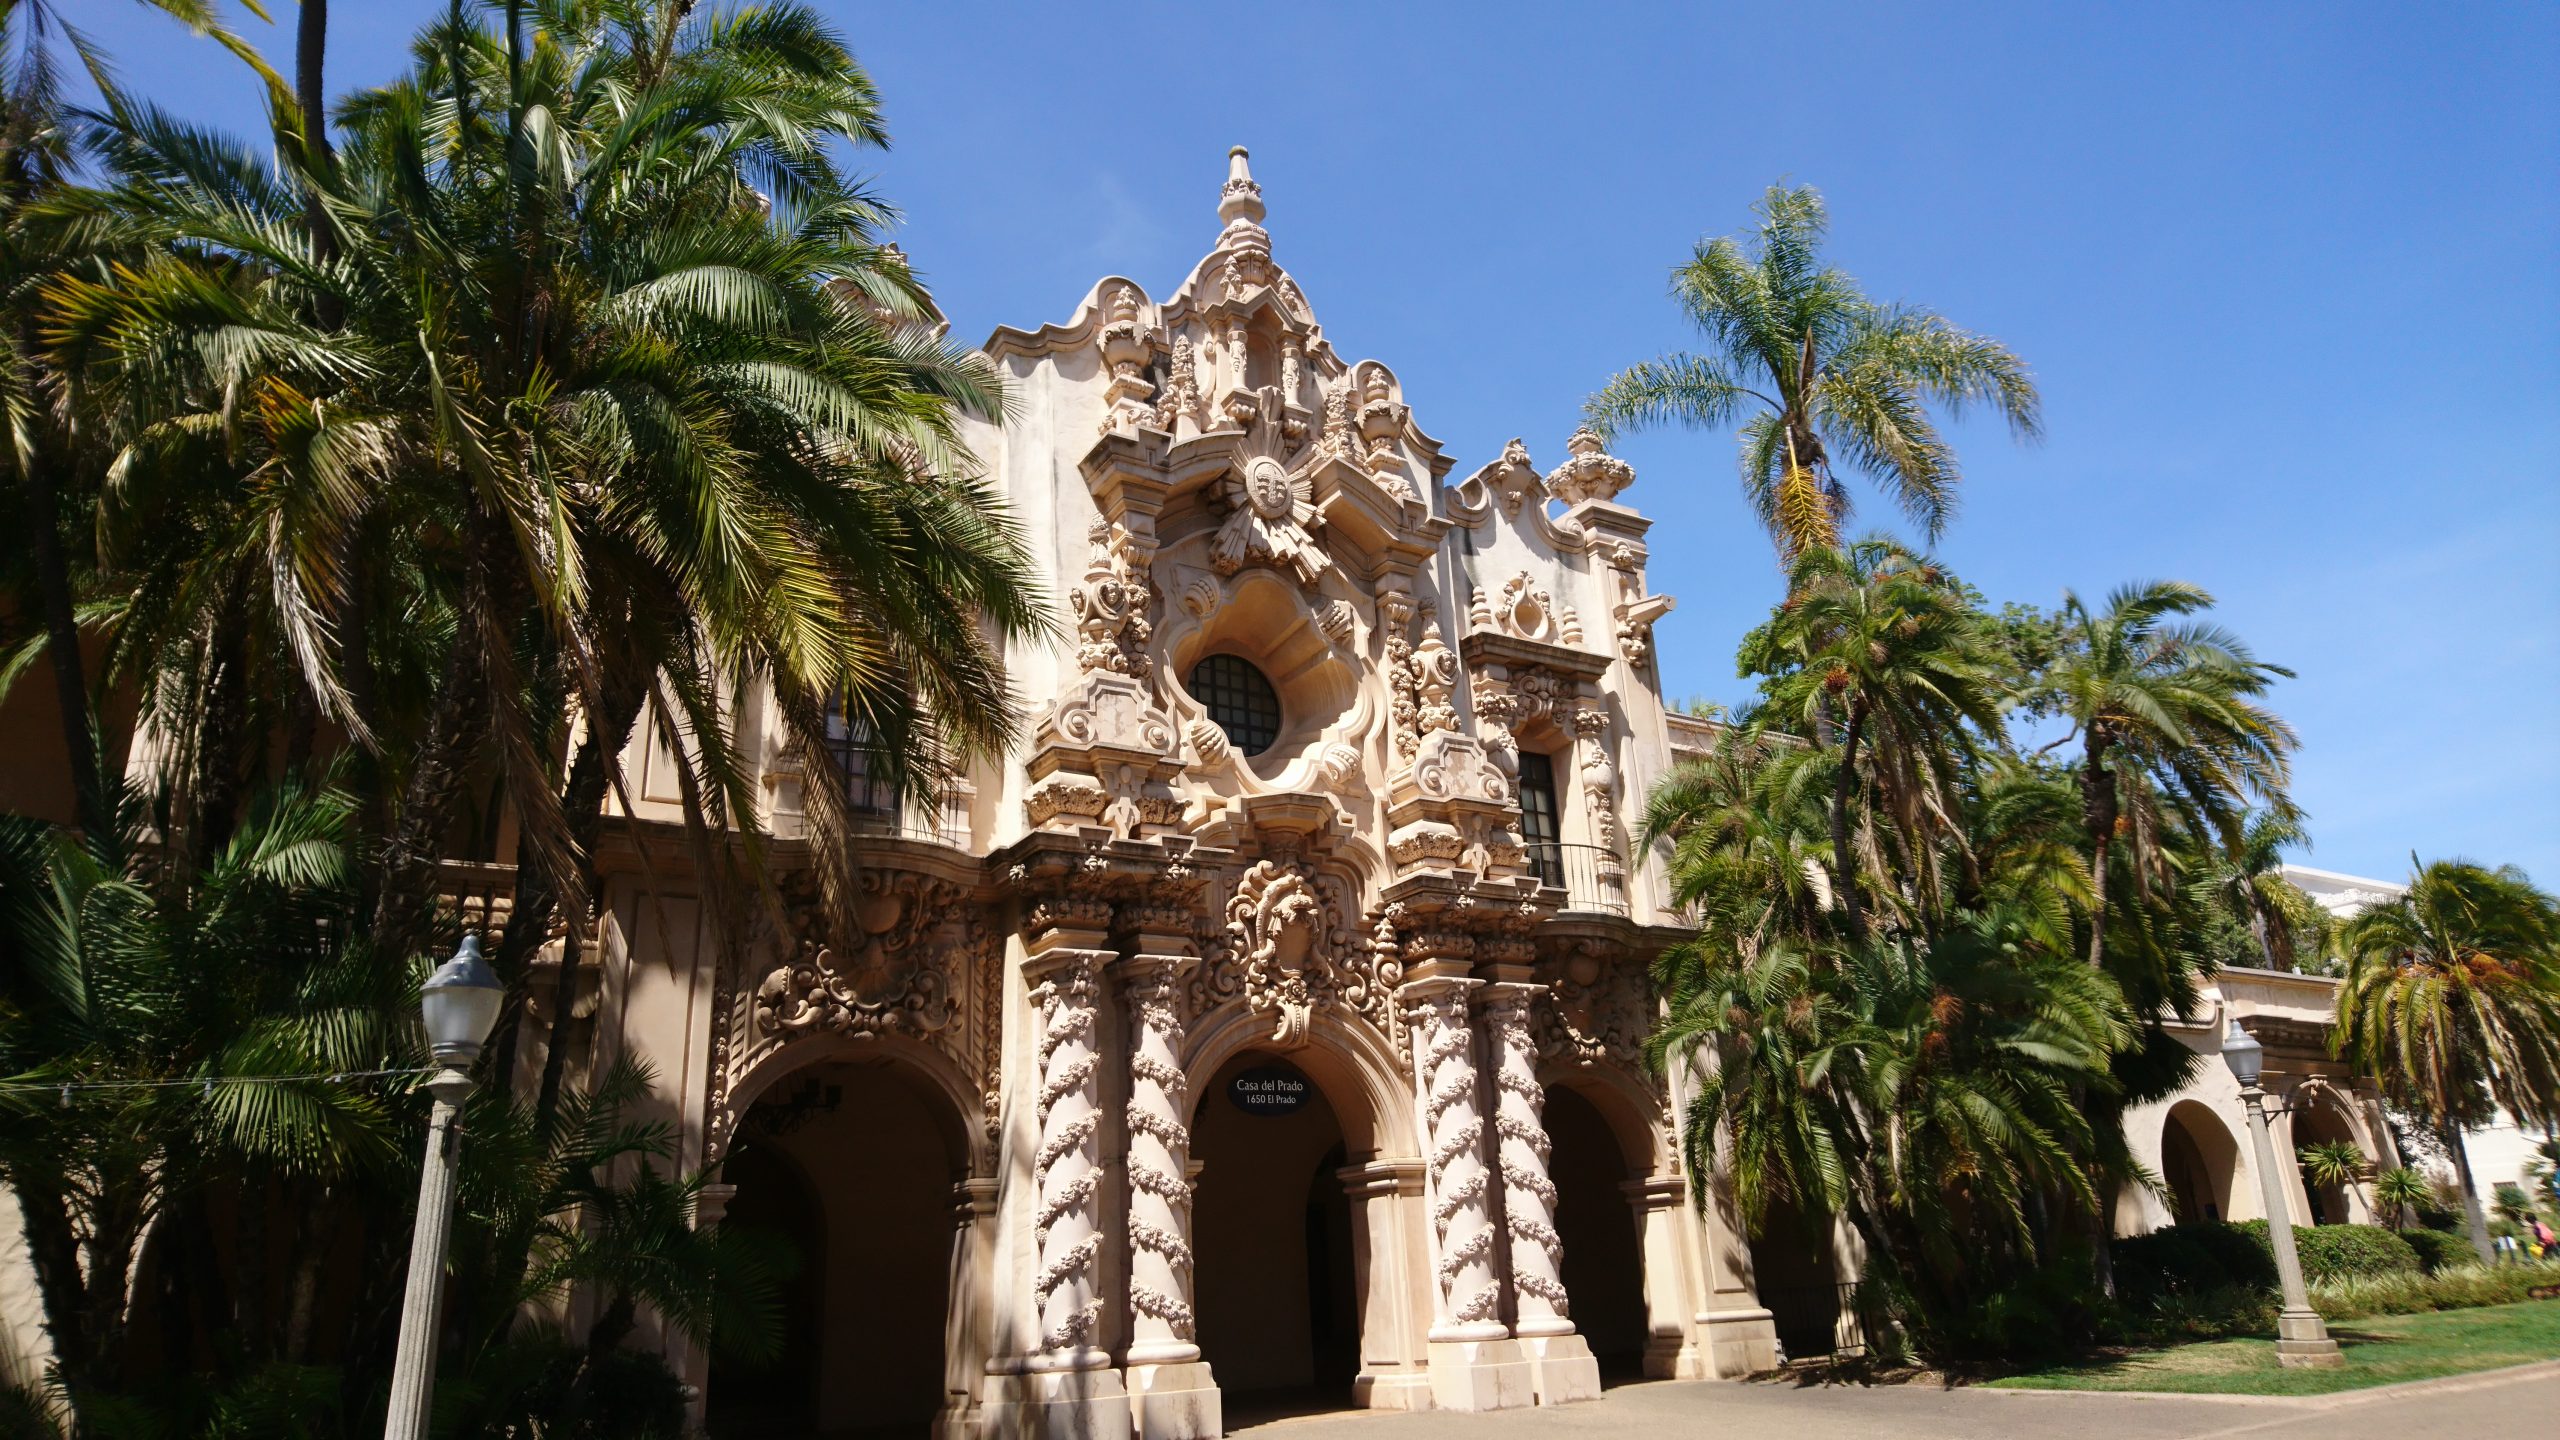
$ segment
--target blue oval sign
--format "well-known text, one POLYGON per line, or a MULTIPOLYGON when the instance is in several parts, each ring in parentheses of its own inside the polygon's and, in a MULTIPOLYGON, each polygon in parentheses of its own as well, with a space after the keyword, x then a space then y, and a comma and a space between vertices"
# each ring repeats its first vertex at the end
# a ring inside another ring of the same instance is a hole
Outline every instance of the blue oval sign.
POLYGON ((1246 1113, 1260 1115, 1277 1115, 1291 1113, 1302 1107, 1314 1091, 1311 1082, 1293 1067, 1274 1064, 1254 1067, 1239 1073, 1230 1082, 1228 1092, 1232 1105, 1246 1113))

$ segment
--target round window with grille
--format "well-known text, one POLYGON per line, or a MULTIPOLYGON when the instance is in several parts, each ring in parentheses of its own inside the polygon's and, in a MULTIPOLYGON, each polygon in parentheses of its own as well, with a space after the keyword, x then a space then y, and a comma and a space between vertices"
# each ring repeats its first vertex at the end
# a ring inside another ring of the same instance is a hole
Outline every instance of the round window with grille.
POLYGON ((1188 688, 1237 750, 1248 756, 1258 755, 1271 747, 1280 732, 1281 712, 1277 695, 1269 680, 1254 665, 1232 654, 1217 654, 1204 658, 1191 671, 1188 688))

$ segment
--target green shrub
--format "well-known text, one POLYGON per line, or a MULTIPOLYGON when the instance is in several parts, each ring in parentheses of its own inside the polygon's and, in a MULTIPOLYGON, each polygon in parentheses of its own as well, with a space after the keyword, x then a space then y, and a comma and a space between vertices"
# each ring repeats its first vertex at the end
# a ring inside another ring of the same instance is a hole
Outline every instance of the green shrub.
POLYGON ((2560 1261, 2542 1261, 2537 1263, 2488 1267, 2473 1265, 2433 1275, 2401 1273, 2354 1277, 2311 1286, 2311 1304, 2327 1319, 2341 1320, 2381 1314, 2402 1314, 2513 1303, 2529 1299, 2536 1288, 2560 1287, 2560 1261))
POLYGON ((2193 1292, 2158 1295, 2134 1315, 2127 1339, 2133 1343, 2163 1345, 2271 1333, 2276 1326, 2280 1302, 2274 1290, 2268 1287, 2234 1285, 2193 1292))
MULTIPOLYGON (((2296 1247, 2307 1283, 2316 1283, 2420 1271, 2420 1257, 2403 1236, 2382 1227, 2370 1225, 2326 1225, 2314 1227, 2294 1227, 2296 1247)), ((2273 1254, 2266 1221, 2253 1219, 2233 1227, 2247 1233, 2255 1244, 2273 1254)))
POLYGON ((2467 1266, 2478 1266, 2478 1258, 2466 1236, 2430 1229, 2419 1229, 2400 1232, 2403 1239, 2417 1255, 2422 1268, 2430 1275, 2467 1266))
POLYGON ((2255 1237, 2240 1227, 2217 1221, 2170 1226, 2147 1234, 2115 1241, 2112 1254, 2118 1296, 2138 1307, 2168 1296, 2193 1297, 2234 1288, 2271 1291, 2277 1283, 2276 1271, 2262 1231, 2255 1237))

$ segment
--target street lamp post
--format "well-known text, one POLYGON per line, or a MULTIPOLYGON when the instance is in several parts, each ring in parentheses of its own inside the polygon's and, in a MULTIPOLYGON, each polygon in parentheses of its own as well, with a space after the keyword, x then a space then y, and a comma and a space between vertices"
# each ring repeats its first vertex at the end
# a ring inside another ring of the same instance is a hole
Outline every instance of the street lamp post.
POLYGON ((2279 1316, 2277 1356, 2281 1368, 2336 1368, 2344 1365, 2343 1354, 2307 1298, 2289 1212, 2268 1128, 2260 1079, 2263 1067, 2263 1047, 2234 1020, 2230 1020, 2222 1045, 2223 1058, 2240 1085, 2281 1286, 2283 1307, 2279 1316))
POLYGON ((423 1440, 432 1393, 445 1261, 451 1226, 461 1106, 473 1086, 467 1070, 481 1050, 502 1006, 503 988, 482 958, 479 936, 467 933, 453 958, 437 969, 421 988, 421 1011, 437 1069, 425 1086, 434 1098, 424 1162, 385 1433, 386 1440, 423 1440))

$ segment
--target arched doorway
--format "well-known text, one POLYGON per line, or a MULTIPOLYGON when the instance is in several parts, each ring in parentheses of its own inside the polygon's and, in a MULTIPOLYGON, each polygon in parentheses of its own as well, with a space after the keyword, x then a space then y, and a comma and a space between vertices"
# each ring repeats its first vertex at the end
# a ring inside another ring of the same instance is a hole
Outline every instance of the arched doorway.
POLYGON ((2195 1101, 2183 1101, 2172 1107, 2163 1123, 2161 1173, 2168 1191, 2174 1221, 2181 1224, 2232 1220, 2238 1149, 2236 1140, 2212 1112, 2195 1101))
POLYGON ((2299 1096, 2303 1107, 2295 1116, 2292 1133, 2310 1224, 2347 1224, 2359 1218, 2362 1198, 2349 1183, 2322 1184, 2315 1181, 2298 1153, 2315 1145, 2343 1143, 2356 1147, 2360 1156, 2365 1152, 2353 1128, 2324 1087, 2312 1087, 2310 1094, 2299 1096))
POLYGON ((1349 1161, 1343 1126, 1325 1089, 1283 1057, 1249 1050, 1226 1061, 1199 1094, 1193 1112, 1191 1155, 1199 1168, 1193 1205, 1197 1339, 1220 1387, 1226 1420, 1350 1406, 1360 1363, 1360 1316, 1351 1210, 1339 1172, 1349 1161))
POLYGON ((1781 1356, 1790 1361, 1834 1354, 1839 1348, 1845 1286, 1833 1248, 1830 1215, 1804 1211, 1784 1199, 1773 1199, 1749 1243, 1756 1295, 1770 1312, 1781 1356))
POLYGON ((804 1067, 775 1083, 743 1117, 722 1175, 738 1187, 721 1223, 780 1235, 797 1255, 798 1269, 786 1294, 784 1351, 776 1362, 753 1366, 715 1355, 706 1396, 708 1429, 724 1439, 927 1435, 945 1400, 944 1358, 955 1183, 967 1170, 966 1139, 950 1101, 915 1067, 887 1056, 804 1067))
POLYGON ((1640 1175, 1624 1141, 1593 1099, 1566 1085, 1550 1085, 1545 1092, 1544 1122, 1551 1144, 1548 1174, 1557 1191, 1555 1226, 1562 1243, 1561 1275, 1575 1326, 1598 1361, 1605 1381, 1641 1379, 1649 1330, 1645 1298, 1642 1242, 1626 1184, 1640 1175))

